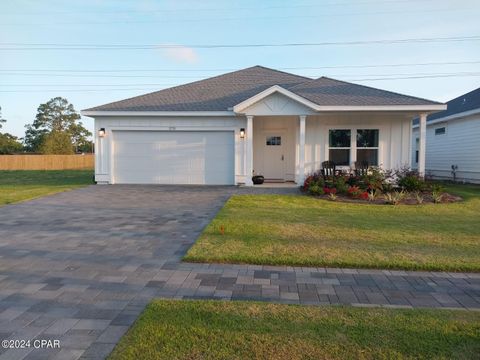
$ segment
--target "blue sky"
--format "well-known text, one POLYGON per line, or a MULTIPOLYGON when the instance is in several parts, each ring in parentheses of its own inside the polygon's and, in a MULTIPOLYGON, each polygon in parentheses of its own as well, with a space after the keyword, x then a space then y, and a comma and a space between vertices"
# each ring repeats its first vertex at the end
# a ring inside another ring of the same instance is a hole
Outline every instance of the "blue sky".
MULTIPOLYGON (((0 4, 0 104, 3 116, 9 121, 3 130, 19 136, 24 136, 24 125, 33 121, 38 105, 56 96, 66 97, 78 110, 223 73, 227 71, 257 65, 275 68, 296 68, 288 71, 311 77, 328 76, 443 102, 480 86, 480 40, 412 43, 244 48, 197 48, 193 45, 309 43, 480 36, 480 1, 424 0, 347 0, 233 1, 207 0, 200 1, 104 0, 65 1, 3 0, 0 4), (66 50, 64 45, 177 45, 175 49, 156 48, 140 49, 86 49, 66 50), (32 44, 62 44, 60 49, 31 50, 32 44), (417 65, 426 63, 444 63, 435 65, 417 65)), ((84 117, 83 122, 91 129, 94 121, 84 117)))

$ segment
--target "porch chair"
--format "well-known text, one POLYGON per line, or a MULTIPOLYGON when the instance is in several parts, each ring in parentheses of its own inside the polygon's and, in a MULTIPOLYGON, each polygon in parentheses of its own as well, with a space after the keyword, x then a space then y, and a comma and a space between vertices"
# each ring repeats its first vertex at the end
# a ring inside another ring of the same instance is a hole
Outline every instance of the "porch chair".
POLYGON ((355 171, 355 176, 362 176, 367 175, 369 167, 369 165, 368 161, 356 161, 355 164, 355 168, 354 173, 355 171))
POLYGON ((321 173, 325 181, 328 178, 335 177, 336 173, 336 166, 334 162, 332 161, 325 161, 321 163, 322 167, 321 173))

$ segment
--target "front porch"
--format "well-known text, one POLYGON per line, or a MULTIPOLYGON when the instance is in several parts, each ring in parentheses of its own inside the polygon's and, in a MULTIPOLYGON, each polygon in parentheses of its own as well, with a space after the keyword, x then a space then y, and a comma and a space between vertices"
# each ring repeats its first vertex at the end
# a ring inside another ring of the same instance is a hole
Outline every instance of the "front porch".
MULTIPOLYGON (((339 170, 347 173, 355 171, 357 161, 366 163, 370 166, 379 166, 385 169, 396 169, 406 166, 411 166, 412 161, 411 124, 412 118, 418 114, 406 113, 341 113, 340 112, 310 115, 274 115, 246 116, 246 126, 243 139, 243 146, 245 177, 245 186, 253 186, 251 175, 263 175, 266 183, 283 183, 297 185, 301 185, 307 175, 320 170, 324 161, 333 161, 339 170)), ((420 154, 419 162, 424 163, 420 154)), ((420 137, 420 143, 426 141, 420 137)))
POLYGON ((367 163, 371 166, 379 166, 385 169, 396 169, 406 166, 410 167, 415 158, 412 149, 412 119, 420 117, 420 130, 418 154, 418 170, 422 175, 425 170, 425 132, 426 112, 409 108, 382 107, 360 108, 348 108, 336 107, 321 109, 302 98, 281 88, 274 87, 234 107, 234 112, 245 117, 245 128, 240 133, 239 152, 243 154, 239 165, 244 171, 244 185, 253 186, 251 175, 263 175, 266 182, 292 182, 298 185, 302 184, 307 175, 320 170, 324 161, 334 161, 339 169, 345 172, 353 172, 357 161, 367 163))

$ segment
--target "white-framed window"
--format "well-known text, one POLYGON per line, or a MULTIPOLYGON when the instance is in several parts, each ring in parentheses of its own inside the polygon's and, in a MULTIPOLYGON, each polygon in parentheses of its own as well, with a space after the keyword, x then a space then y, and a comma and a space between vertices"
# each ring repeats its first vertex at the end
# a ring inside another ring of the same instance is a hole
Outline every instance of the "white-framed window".
POLYGON ((351 129, 329 129, 329 160, 335 162, 336 165, 343 166, 350 166, 351 135, 351 129))
POLYGON ((328 150, 328 159, 332 161, 337 165, 342 166, 349 166, 356 161, 366 161, 371 166, 379 166, 379 137, 380 133, 379 129, 350 128, 344 129, 329 129, 328 150))
POLYGON ((446 133, 446 127, 444 126, 440 127, 435 128, 435 135, 445 135, 446 133))
POLYGON ((419 138, 416 138, 415 143, 415 163, 418 164, 419 158, 419 138))
POLYGON ((378 166, 379 139, 379 129, 357 129, 356 139, 357 143, 356 145, 357 151, 356 162, 367 162, 371 166, 378 166))

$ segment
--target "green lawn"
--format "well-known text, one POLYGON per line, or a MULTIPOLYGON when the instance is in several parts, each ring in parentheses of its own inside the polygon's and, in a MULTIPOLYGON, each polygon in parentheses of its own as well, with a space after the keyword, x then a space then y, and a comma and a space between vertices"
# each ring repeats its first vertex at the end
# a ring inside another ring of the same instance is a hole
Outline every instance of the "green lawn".
POLYGON ((188 252, 184 259, 188 261, 317 266, 464 271, 480 271, 480 186, 457 186, 449 186, 448 191, 463 196, 465 201, 451 204, 433 204, 417 206, 401 205, 397 206, 344 203, 318 199, 307 196, 270 195, 241 195, 232 197, 188 252))
POLYGON ((7 204, 26 200, 63 191, 69 190, 88 185, 93 183, 92 179, 93 171, 89 170, 61 170, 57 171, 0 171, 0 206, 7 204))
POLYGON ((110 355, 110 359, 477 359, 480 352, 480 312, 436 310, 405 310, 374 308, 332 307, 318 307, 247 302, 157 300, 152 302, 110 355))

